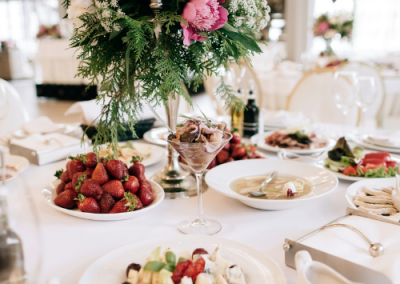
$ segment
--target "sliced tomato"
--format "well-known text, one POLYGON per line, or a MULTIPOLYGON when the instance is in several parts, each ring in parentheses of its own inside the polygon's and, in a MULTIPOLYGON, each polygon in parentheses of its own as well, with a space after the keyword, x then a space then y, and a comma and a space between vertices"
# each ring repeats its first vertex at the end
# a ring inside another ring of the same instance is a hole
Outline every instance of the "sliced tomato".
POLYGON ((373 164, 377 165, 386 166, 386 160, 381 158, 364 158, 362 161, 362 165, 373 164))
POLYGON ((356 166, 357 171, 358 169, 362 169, 360 170, 365 174, 366 171, 364 166, 363 166, 357 165, 359 166, 356 166))
POLYGON ((365 169, 365 171, 369 170, 370 169, 377 169, 381 167, 381 165, 369 164, 367 164, 364 169, 365 169))
POLYGON ((386 162, 387 167, 389 167, 396 168, 397 166, 397 162, 395 161, 390 161, 386 162))
POLYGON ((357 171, 356 167, 349 166, 348 165, 342 173, 345 175, 357 175, 357 171))
POLYGON ((382 159, 386 161, 391 161, 391 158, 390 153, 386 152, 376 152, 374 153, 370 153, 365 155, 364 159, 371 159, 369 158, 378 159, 382 159))

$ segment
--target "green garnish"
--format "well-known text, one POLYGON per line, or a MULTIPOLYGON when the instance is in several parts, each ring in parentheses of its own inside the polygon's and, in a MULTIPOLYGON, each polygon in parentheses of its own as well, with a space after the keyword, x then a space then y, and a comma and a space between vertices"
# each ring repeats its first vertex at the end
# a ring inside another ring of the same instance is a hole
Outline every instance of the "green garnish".
POLYGON ((158 272, 166 266, 167 265, 163 262, 159 261, 151 261, 147 262, 143 269, 148 271, 157 272, 158 272))

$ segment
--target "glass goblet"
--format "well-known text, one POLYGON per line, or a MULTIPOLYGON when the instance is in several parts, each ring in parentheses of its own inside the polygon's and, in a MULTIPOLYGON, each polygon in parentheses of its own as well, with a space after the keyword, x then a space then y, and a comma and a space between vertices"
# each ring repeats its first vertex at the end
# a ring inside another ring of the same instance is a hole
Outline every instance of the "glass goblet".
POLYGON ((233 135, 229 133, 225 133, 220 141, 216 142, 199 143, 177 142, 168 139, 169 134, 165 134, 165 139, 182 157, 195 174, 197 182, 198 204, 198 212, 197 217, 193 220, 188 220, 180 223, 178 228, 182 233, 187 234, 212 235, 218 233, 222 227, 220 223, 211 219, 207 219, 203 217, 202 194, 202 185, 203 173, 215 157, 229 141, 233 135))

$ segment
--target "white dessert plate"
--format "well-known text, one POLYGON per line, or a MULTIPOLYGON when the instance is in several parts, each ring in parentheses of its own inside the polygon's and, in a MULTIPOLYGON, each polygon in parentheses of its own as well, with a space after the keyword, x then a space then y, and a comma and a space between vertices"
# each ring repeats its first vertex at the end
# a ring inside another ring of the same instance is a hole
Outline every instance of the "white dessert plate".
POLYGON ((369 143, 362 138, 358 137, 355 137, 353 140, 355 143, 366 148, 371 149, 377 151, 381 151, 393 153, 400 154, 400 148, 396 148, 390 147, 380 146, 373 144, 369 143))
MULTIPOLYGON (((7 178, 6 181, 9 181, 15 178, 29 166, 29 162, 25 157, 14 155, 10 155, 6 154, 5 157, 5 162, 7 167, 9 167, 6 173, 11 175, 11 177, 7 178)), ((0 170, 1 172, 2 165, 1 160, 0 163, 0 170)), ((2 183, 1 176, 0 177, 0 183, 2 183)))
POLYGON ((122 283, 126 280, 126 269, 129 264, 134 263, 145 264, 147 258, 156 247, 161 246, 161 252, 168 248, 177 253, 184 251, 193 251, 197 248, 204 248, 211 254, 220 243, 221 247, 221 255, 226 259, 240 266, 244 273, 247 284, 264 284, 268 283, 281 284, 285 284, 286 280, 282 271, 275 261, 263 253, 249 246, 228 239, 213 237, 196 235, 191 236, 179 235, 135 242, 131 244, 117 249, 105 255, 97 260, 88 267, 80 279, 79 284, 99 284, 122 283))
MULTIPOLYGON (((353 181, 372 180, 376 178, 357 177, 349 176, 348 176, 338 172, 335 172, 325 167, 324 161, 322 161, 322 167, 331 172, 338 178, 342 180, 353 181)), ((392 159, 397 162, 400 167, 400 156, 399 156, 392 154, 391 155, 392 159)), ((364 150, 365 154, 371 153, 375 152, 373 151, 364 150)), ((383 180, 389 179, 391 178, 377 178, 383 180)))
POLYGON ((135 218, 142 215, 155 208, 163 201, 165 195, 163 190, 160 185, 151 180, 147 180, 151 183, 154 198, 153 202, 148 206, 136 211, 128 212, 124 213, 108 214, 99 214, 82 212, 77 209, 66 209, 55 205, 54 200, 57 195, 56 192, 57 187, 61 180, 54 180, 45 186, 42 190, 42 196, 44 201, 51 207, 66 214, 68 214, 80 218, 93 220, 100 221, 115 221, 135 218))
POLYGON ((236 199, 245 204, 251 207, 264 210, 284 210, 295 206, 303 202, 323 196, 334 190, 338 184, 338 179, 329 171, 310 165, 302 163, 290 161, 286 161, 274 159, 255 159, 253 160, 246 160, 223 164, 210 170, 205 177, 207 184, 217 192, 229 197, 236 199), (301 197, 285 200, 273 200, 253 198, 241 195, 233 191, 230 187, 231 182, 240 178, 253 176, 266 175, 273 171, 277 171, 283 175, 296 176, 307 181, 314 187, 310 193, 301 197))
POLYGON ((164 136, 168 131, 166 127, 160 127, 158 128, 154 128, 146 132, 143 137, 144 140, 150 143, 162 146, 166 146, 168 143, 164 140, 164 136))
POLYGON ((270 131, 265 133, 260 137, 258 134, 251 137, 251 141, 256 144, 258 148, 276 153, 283 149, 284 149, 288 152, 294 153, 297 154, 304 154, 304 155, 317 153, 320 152, 329 150, 335 145, 335 141, 332 139, 326 138, 328 142, 326 146, 324 147, 312 149, 296 149, 282 148, 271 146, 265 143, 265 138, 273 134, 276 131, 270 131))
MULTIPOLYGON (((147 153, 151 153, 151 154, 143 159, 142 164, 146 167, 155 164, 159 162, 165 157, 166 157, 166 149, 162 147, 146 143, 136 142, 131 141, 133 145, 138 151, 143 153, 143 154, 147 153)), ((79 154, 82 154, 87 153, 93 151, 93 147, 91 146, 83 150, 76 152, 70 154, 70 156, 75 156, 79 154)), ((126 142, 121 142, 120 145, 125 145, 126 142)), ((123 161, 128 164, 128 166, 131 164, 126 162, 128 161, 123 161)))
POLYGON ((372 178, 370 179, 365 179, 361 181, 356 182, 350 185, 347 189, 345 195, 347 200, 349 204, 352 208, 357 209, 357 207, 354 203, 354 197, 357 193, 358 192, 365 187, 381 188, 391 186, 395 186, 396 182, 396 178, 384 178, 386 179, 378 178, 372 178))

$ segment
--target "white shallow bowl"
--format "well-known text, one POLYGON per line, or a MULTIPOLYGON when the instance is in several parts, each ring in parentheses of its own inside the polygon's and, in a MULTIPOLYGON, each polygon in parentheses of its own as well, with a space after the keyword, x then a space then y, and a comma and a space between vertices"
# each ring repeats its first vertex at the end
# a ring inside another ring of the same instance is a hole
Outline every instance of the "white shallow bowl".
MULTIPOLYGON (((142 164, 146 167, 155 164, 159 162, 165 157, 166 157, 166 149, 162 147, 146 143, 136 142, 131 141, 134 146, 138 151, 143 150, 143 152, 151 152, 151 156, 143 158, 142 164)), ((75 156, 79 154, 83 154, 94 151, 93 150, 93 146, 89 146, 91 147, 86 148, 83 150, 76 152, 70 154, 69 156, 75 156)), ((127 142, 121 142, 118 144, 123 145, 127 142)))
POLYGON ((238 161, 234 163, 229 163, 221 165, 209 171, 205 178, 208 185, 218 192, 226 196, 236 199, 245 204, 251 207, 264 210, 281 210, 293 207, 303 202, 323 196, 334 190, 338 184, 338 180, 330 171, 306 164, 297 162, 272 159, 265 160, 263 159, 238 161), (273 171, 277 171, 281 174, 296 176, 305 180, 315 187, 310 194, 301 197, 288 200, 272 200, 252 198, 241 195, 233 191, 230 187, 231 182, 240 178, 253 176, 265 175, 273 171))
POLYGON ((266 132, 261 136, 258 135, 258 134, 251 137, 251 142, 256 143, 258 148, 269 151, 274 152, 278 152, 283 149, 284 149, 288 152, 299 154, 307 155, 316 153, 329 150, 334 146, 336 142, 332 139, 326 138, 325 136, 321 136, 321 138, 325 138, 328 141, 327 146, 319 148, 311 149, 294 149, 282 148, 271 146, 265 143, 265 138, 271 135, 277 131, 268 131, 270 132, 266 132))
POLYGON ((381 188, 389 186, 395 186, 396 182, 395 178, 372 178, 368 179, 365 179, 361 181, 356 182, 350 185, 347 189, 345 194, 347 200, 349 204, 352 208, 357 209, 357 206, 355 205, 353 200, 355 195, 362 189, 367 186, 370 187, 377 188, 381 188))
POLYGON ((151 180, 148 180, 152 186, 152 190, 154 197, 153 203, 139 210, 130 212, 123 213, 109 214, 99 214, 82 212, 77 209, 66 209, 55 205, 54 200, 57 195, 56 192, 57 187, 61 180, 55 180, 50 183, 46 185, 44 189, 42 189, 42 196, 44 201, 51 207, 66 214, 74 216, 80 218, 93 220, 100 221, 115 221, 135 218, 144 214, 158 206, 163 200, 165 195, 164 191, 159 184, 151 180))
POLYGON ((161 127, 157 128, 154 128, 146 132, 143 137, 144 140, 150 143, 162 146, 165 146, 169 143, 163 139, 164 135, 169 132, 168 131, 166 127, 161 127))
MULTIPOLYGON (((5 163, 8 167, 9 166, 16 168, 16 171, 14 175, 10 178, 6 179, 6 181, 10 181, 15 178, 21 173, 29 166, 29 162, 25 157, 14 155, 10 155, 6 154, 5 157, 5 163)), ((1 173, 1 166, 2 168, 1 160, 0 162, 0 175, 1 173)), ((1 179, 0 181, 0 185, 2 183, 1 179)))
POLYGON ((147 258, 156 247, 161 246, 161 252, 168 248, 177 254, 183 251, 193 251, 197 248, 204 248, 211 254, 218 245, 221 244, 221 253, 222 257, 238 265, 243 269, 247 284, 285 284, 286 280, 284 274, 275 261, 263 253, 249 246, 230 240, 222 238, 196 235, 191 236, 179 235, 180 236, 165 237, 157 239, 145 240, 128 245, 117 249, 105 255, 97 260, 89 266, 80 279, 79 284, 99 284, 122 283, 127 280, 125 275, 127 266, 132 263, 138 263, 143 266, 147 258))

